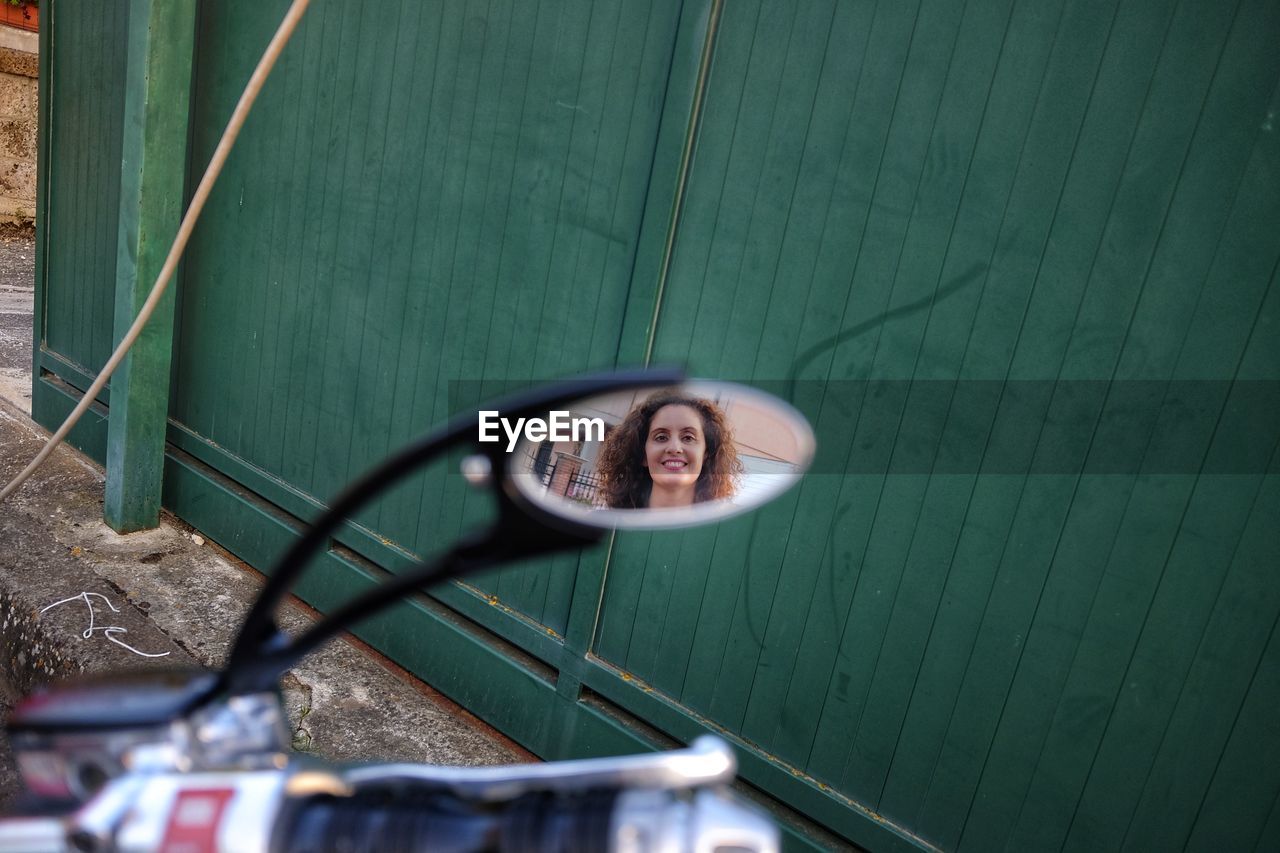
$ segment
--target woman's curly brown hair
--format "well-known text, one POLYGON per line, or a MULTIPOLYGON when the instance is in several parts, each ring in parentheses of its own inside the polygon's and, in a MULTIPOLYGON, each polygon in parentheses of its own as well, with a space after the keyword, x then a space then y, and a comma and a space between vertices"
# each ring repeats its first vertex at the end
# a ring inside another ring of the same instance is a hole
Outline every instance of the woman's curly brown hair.
POLYGON ((694 502, 728 498, 735 494, 744 469, 737 455, 731 430, 722 411, 711 401, 673 391, 659 391, 629 412, 622 422, 606 436, 598 458, 596 471, 601 478, 604 499, 610 508, 644 508, 648 506, 652 483, 645 462, 645 446, 652 418, 659 409, 672 405, 687 406, 701 415, 706 448, 702 468, 695 486, 694 502))

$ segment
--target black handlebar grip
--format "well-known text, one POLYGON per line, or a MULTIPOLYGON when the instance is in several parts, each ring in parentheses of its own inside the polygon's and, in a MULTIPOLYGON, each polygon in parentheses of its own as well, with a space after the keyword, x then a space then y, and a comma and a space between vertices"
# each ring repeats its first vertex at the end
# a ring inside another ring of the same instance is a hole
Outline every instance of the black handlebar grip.
POLYGON ((500 842, 497 849, 501 851, 538 851, 542 853, 590 853, 608 849, 613 809, 618 793, 612 790, 601 790, 576 795, 572 798, 558 797, 547 793, 527 795, 516 800, 503 812, 500 822, 500 842))
POLYGON ((278 825, 273 848, 278 853, 412 853, 468 853, 472 851, 538 851, 542 853, 584 853, 608 848, 612 812, 616 797, 615 791, 601 791, 562 796, 544 793, 526 795, 502 804, 473 803, 448 795, 361 794, 347 798, 319 797, 302 801, 284 813, 278 825))

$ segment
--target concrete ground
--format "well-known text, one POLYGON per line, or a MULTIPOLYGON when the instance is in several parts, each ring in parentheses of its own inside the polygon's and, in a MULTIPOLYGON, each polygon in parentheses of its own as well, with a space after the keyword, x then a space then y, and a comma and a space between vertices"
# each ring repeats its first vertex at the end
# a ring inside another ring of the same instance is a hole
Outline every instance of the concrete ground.
MULTIPOLYGON (((20 491, 0 508, 0 705, 49 677, 134 667, 219 666, 242 617, 261 586, 261 576, 168 515, 158 530, 120 536, 101 523, 102 471, 75 450, 62 447, 20 491), (83 592, 93 593, 95 623, 125 627, 129 633, 114 635, 133 651, 98 633, 82 638, 91 616, 83 598, 42 609, 83 592)), ((284 676, 282 684, 290 711, 294 747, 333 760, 389 758, 447 764, 489 764, 533 760, 530 755, 452 703, 353 640, 333 642, 284 676)), ((31 288, 34 247, 31 237, 11 230, 0 232, 0 483, 7 483, 38 451, 47 433, 30 420, 31 288)), ((287 629, 299 630, 314 618, 299 602, 291 602, 279 617, 287 629)), ((0 796, 13 790, 12 772, 0 774, 0 796)), ((0 755, 0 772, 10 762, 0 755)))
POLYGON ((34 259, 34 240, 29 230, 0 225, 0 398, 8 399, 25 412, 30 412, 34 259))

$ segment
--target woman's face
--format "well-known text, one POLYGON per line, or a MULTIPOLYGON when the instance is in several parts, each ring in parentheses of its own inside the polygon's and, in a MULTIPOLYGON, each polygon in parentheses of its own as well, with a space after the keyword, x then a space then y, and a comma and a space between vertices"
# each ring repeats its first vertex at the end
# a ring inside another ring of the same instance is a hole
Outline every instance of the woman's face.
POLYGON ((651 419, 645 445, 645 463, 653 484, 651 503, 661 502, 661 492, 673 497, 687 495, 687 503, 692 503, 694 487, 701 472, 706 450, 706 446, 702 417, 694 408, 684 405, 672 404, 658 409, 651 419))

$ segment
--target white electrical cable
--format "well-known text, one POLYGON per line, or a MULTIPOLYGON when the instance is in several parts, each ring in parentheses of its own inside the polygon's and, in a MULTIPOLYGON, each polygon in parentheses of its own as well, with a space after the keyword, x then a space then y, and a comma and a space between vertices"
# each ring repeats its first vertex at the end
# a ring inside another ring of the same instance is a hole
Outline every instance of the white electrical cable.
POLYGON ((128 644, 120 640, 116 639, 115 634, 122 634, 127 633, 127 629, 120 627, 111 626, 102 628, 105 637, 110 641, 128 650, 136 655, 148 658, 154 658, 166 656, 171 652, 151 653, 143 652, 128 644))
POLYGON ((165 291, 210 193, 253 104, 284 47, 288 42, 311 0, 293 0, 281 23, 254 71, 235 108, 182 220, 176 236, 154 285, 131 327, 72 412, 28 466, 0 491, 0 503, 17 490, 38 468, 62 441, 95 400, 138 337, 154 311, 165 291))
POLYGON ((46 606, 39 611, 37 615, 41 615, 50 609, 72 601, 83 600, 87 605, 89 612, 89 627, 80 634, 83 639, 89 639, 95 630, 101 630, 105 638, 139 656, 150 658, 167 656, 171 652, 150 653, 144 652, 116 638, 116 634, 128 633, 127 629, 119 626, 94 626, 95 615, 90 596, 95 596, 102 599, 113 612, 120 612, 104 594, 86 591, 76 595, 63 599, 46 606))
POLYGON ((82 638, 86 639, 90 638, 95 627, 94 622, 94 612, 91 601, 90 596, 96 596, 102 599, 112 611, 118 613, 118 610, 104 594, 85 591, 77 595, 60 600, 44 607, 38 612, 38 616, 50 609, 75 600, 83 600, 89 608, 89 627, 82 634, 82 638))

